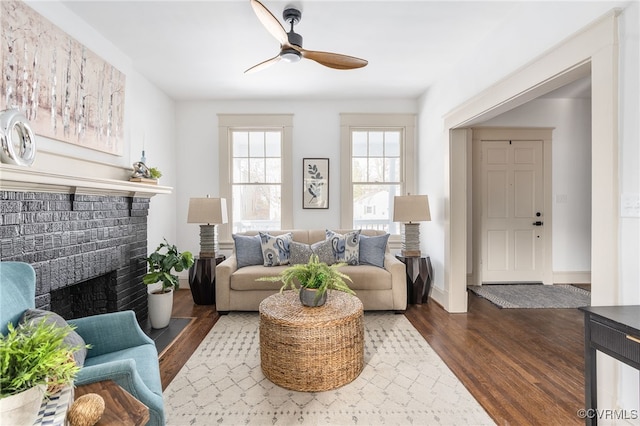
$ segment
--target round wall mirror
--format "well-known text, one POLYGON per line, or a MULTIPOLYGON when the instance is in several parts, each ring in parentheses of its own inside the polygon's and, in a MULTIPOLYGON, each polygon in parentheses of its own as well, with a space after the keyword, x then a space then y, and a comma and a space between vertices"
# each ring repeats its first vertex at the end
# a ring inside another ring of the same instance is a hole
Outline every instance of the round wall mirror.
POLYGON ((16 109, 4 111, 0 113, 0 146, 1 144, 0 158, 3 163, 13 164, 21 166, 30 166, 35 159, 36 149, 35 135, 27 119, 21 112, 16 109))

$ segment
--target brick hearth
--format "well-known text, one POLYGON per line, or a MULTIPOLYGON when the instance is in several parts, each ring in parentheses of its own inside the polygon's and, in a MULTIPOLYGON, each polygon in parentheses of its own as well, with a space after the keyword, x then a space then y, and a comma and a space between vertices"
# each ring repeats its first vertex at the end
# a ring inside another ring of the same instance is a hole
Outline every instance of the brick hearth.
MULTIPOLYGON (((147 319, 147 289, 141 280, 146 270, 145 259, 147 247, 147 220, 150 198, 106 195, 88 195, 57 193, 0 191, 0 259, 4 261, 23 261, 31 264, 36 271, 36 308, 51 309, 51 292, 106 276, 110 278, 100 280, 113 288, 105 290, 106 297, 99 297, 93 313, 113 312, 131 309, 135 311, 139 321, 147 319)), ((63 316, 69 313, 57 312, 63 316)))

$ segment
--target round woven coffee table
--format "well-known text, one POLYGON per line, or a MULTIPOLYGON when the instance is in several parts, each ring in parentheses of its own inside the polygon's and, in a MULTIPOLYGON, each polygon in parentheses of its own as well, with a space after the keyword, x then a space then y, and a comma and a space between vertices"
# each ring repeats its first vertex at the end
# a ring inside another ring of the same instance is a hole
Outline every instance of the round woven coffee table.
POLYGON ((306 307, 301 304, 297 291, 288 291, 270 296, 259 304, 260 320, 260 352, 262 369, 266 377, 274 383, 287 389, 310 392, 334 389, 353 381, 363 369, 364 342, 363 305, 357 297, 342 292, 334 291, 329 294, 325 305, 318 307, 306 307))

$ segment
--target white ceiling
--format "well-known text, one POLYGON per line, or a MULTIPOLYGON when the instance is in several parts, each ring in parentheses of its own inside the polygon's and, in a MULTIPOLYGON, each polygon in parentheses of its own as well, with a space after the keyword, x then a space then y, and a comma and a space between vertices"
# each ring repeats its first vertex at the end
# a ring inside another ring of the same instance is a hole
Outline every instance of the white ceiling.
POLYGON ((370 63, 362 69, 343 71, 327 68, 309 60, 291 64, 282 61, 265 70, 251 74, 243 74, 244 70, 279 53, 279 43, 261 26, 248 0, 157 1, 95 1, 68 0, 62 2, 133 60, 135 69, 175 100, 222 99, 312 99, 386 97, 400 98, 417 97, 461 58, 473 51, 485 37, 517 13, 523 2, 451 1, 328 1, 312 0, 289 2, 263 0, 264 5, 282 22, 282 11, 291 3, 302 9, 302 18, 295 31, 303 36, 305 49, 341 53, 367 59, 370 63))

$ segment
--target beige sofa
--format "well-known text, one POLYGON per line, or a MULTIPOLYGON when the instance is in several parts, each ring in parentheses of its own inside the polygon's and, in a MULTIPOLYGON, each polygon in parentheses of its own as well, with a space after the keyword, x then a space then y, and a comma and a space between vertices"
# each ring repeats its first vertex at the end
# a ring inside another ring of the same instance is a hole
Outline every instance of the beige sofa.
MULTIPOLYGON (((225 313, 229 311, 257 311, 261 301, 267 297, 278 292, 282 283, 276 282, 255 281, 258 277, 278 275, 288 265, 267 267, 260 265, 246 266, 238 269, 235 253, 217 266, 216 271, 216 307, 219 312, 225 313)), ((391 254, 387 245, 384 261, 384 268, 370 265, 349 265, 341 267, 341 271, 348 275, 354 282, 350 285, 362 302, 365 310, 385 310, 402 311, 406 310, 407 298, 405 265, 391 254)), ((312 230, 289 230, 267 231, 272 235, 280 235, 288 232, 292 233, 293 240, 301 243, 312 244, 326 239, 325 229, 316 229, 312 230)), ((362 235, 374 236, 384 234, 384 231, 368 230, 362 230, 362 235)), ((250 231, 239 234, 244 235, 256 235, 258 231, 250 231)), ((350 230, 334 230, 335 232, 344 234, 350 230)))

